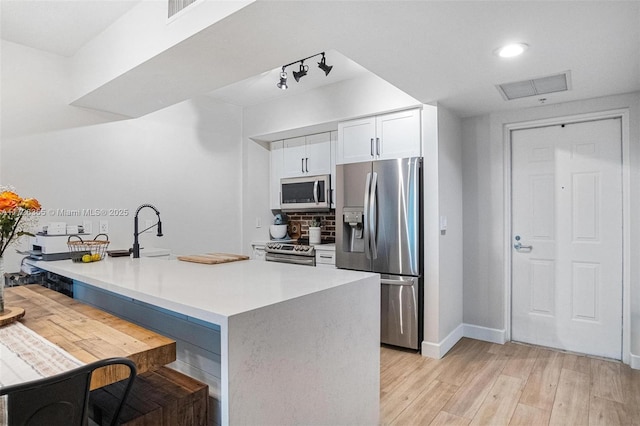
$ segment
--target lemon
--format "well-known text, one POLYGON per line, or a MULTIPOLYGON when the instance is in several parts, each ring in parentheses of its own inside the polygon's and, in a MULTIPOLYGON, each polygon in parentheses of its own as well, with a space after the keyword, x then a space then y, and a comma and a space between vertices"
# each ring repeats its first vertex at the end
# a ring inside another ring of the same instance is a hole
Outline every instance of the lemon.
POLYGON ((91 262, 92 260, 92 258, 90 254, 86 254, 82 256, 82 262, 87 263, 91 262))
POLYGON ((99 253, 95 253, 91 255, 91 261, 98 261, 102 258, 101 257, 99 253))

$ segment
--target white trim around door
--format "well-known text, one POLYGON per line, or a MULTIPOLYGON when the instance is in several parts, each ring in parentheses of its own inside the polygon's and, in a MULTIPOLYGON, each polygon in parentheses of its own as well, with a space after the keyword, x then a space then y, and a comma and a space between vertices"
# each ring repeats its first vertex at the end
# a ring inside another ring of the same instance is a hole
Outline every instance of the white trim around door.
POLYGON ((511 271, 512 259, 511 240, 512 228, 511 165, 511 135, 513 130, 517 130, 548 126, 566 123, 573 123, 613 118, 620 118, 622 125, 621 133, 622 139, 623 233, 623 288, 622 351, 622 360, 626 365, 631 363, 630 344, 630 274, 629 270, 630 260, 630 241, 631 237, 630 228, 630 203, 631 195, 630 190, 631 182, 629 144, 629 109, 620 109, 591 113, 514 123, 504 123, 503 127, 504 213, 504 276, 504 302, 505 310, 504 314, 505 334, 506 341, 511 341, 512 281, 511 271))

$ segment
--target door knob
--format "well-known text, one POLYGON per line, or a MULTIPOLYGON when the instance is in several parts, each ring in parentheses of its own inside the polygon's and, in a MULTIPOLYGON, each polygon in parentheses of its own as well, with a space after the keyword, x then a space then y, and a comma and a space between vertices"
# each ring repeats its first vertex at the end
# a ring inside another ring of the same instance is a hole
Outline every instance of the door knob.
POLYGON ((514 244, 514 248, 517 250, 522 250, 522 249, 531 251, 532 250, 532 246, 530 245, 523 245, 520 241, 521 237, 518 235, 515 236, 516 243, 514 244))

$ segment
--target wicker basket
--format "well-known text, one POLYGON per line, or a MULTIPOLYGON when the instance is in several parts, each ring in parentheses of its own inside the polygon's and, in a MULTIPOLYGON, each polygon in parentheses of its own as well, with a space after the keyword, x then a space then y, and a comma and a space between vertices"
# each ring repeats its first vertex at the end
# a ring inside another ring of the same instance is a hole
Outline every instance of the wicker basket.
POLYGON ((69 236, 67 244, 71 258, 73 262, 85 262, 85 263, 98 261, 104 259, 109 242, 107 234, 99 234, 92 240, 84 241, 81 237, 74 235, 69 236), (105 239, 99 240, 99 236, 104 236, 105 239), (73 241, 72 238, 78 239, 73 241))

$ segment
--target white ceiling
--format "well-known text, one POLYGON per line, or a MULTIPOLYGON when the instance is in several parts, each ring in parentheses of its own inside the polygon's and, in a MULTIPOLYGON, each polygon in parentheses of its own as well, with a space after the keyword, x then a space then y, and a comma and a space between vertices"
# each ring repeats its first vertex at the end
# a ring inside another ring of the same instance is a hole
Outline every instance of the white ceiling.
POLYGON ((299 70, 299 62, 286 68, 288 89, 284 91, 277 88, 280 78, 281 68, 277 68, 223 87, 206 94, 224 102, 242 106, 248 106, 257 105, 281 97, 294 95, 298 93, 366 74, 370 74, 368 70, 336 51, 330 50, 325 52, 326 64, 334 66, 328 76, 317 66, 322 56, 315 57, 305 62, 309 67, 307 75, 301 78, 299 82, 294 79, 293 72, 299 70))
POLYGON ((60 55, 70 57, 83 45, 97 35, 136 5, 141 0, 0 0, 1 28, 0 34, 2 39, 60 55))
MULTIPOLYGON (((204 92, 237 105, 250 105, 354 76, 369 70, 424 103, 441 103, 462 116, 540 105, 537 97, 510 101, 503 100, 494 85, 571 70, 573 88, 568 92, 545 95, 548 104, 640 90, 640 1, 598 1, 328 1, 257 1, 217 24, 184 42, 184 51, 178 46, 161 58, 156 58, 101 89, 118 91, 121 102, 133 103, 152 92, 172 103, 204 92), (327 78, 311 63, 309 74, 296 85, 288 68, 292 91, 279 91, 276 87, 280 65, 323 50, 328 52, 327 62, 336 66, 327 78), (505 60, 494 55, 492 50, 509 41, 525 42, 531 46, 523 57, 505 60), (163 75, 173 80, 186 79, 179 85, 145 78, 160 67, 165 67, 163 75), (210 72, 185 73, 185 62, 210 72), (202 52, 190 60, 187 54, 202 52), (179 66, 172 58, 180 58, 179 66)), ((138 1, 78 0, 72 1, 54 0, 44 1, 2 0, 2 38, 59 54, 70 55, 138 1)))

